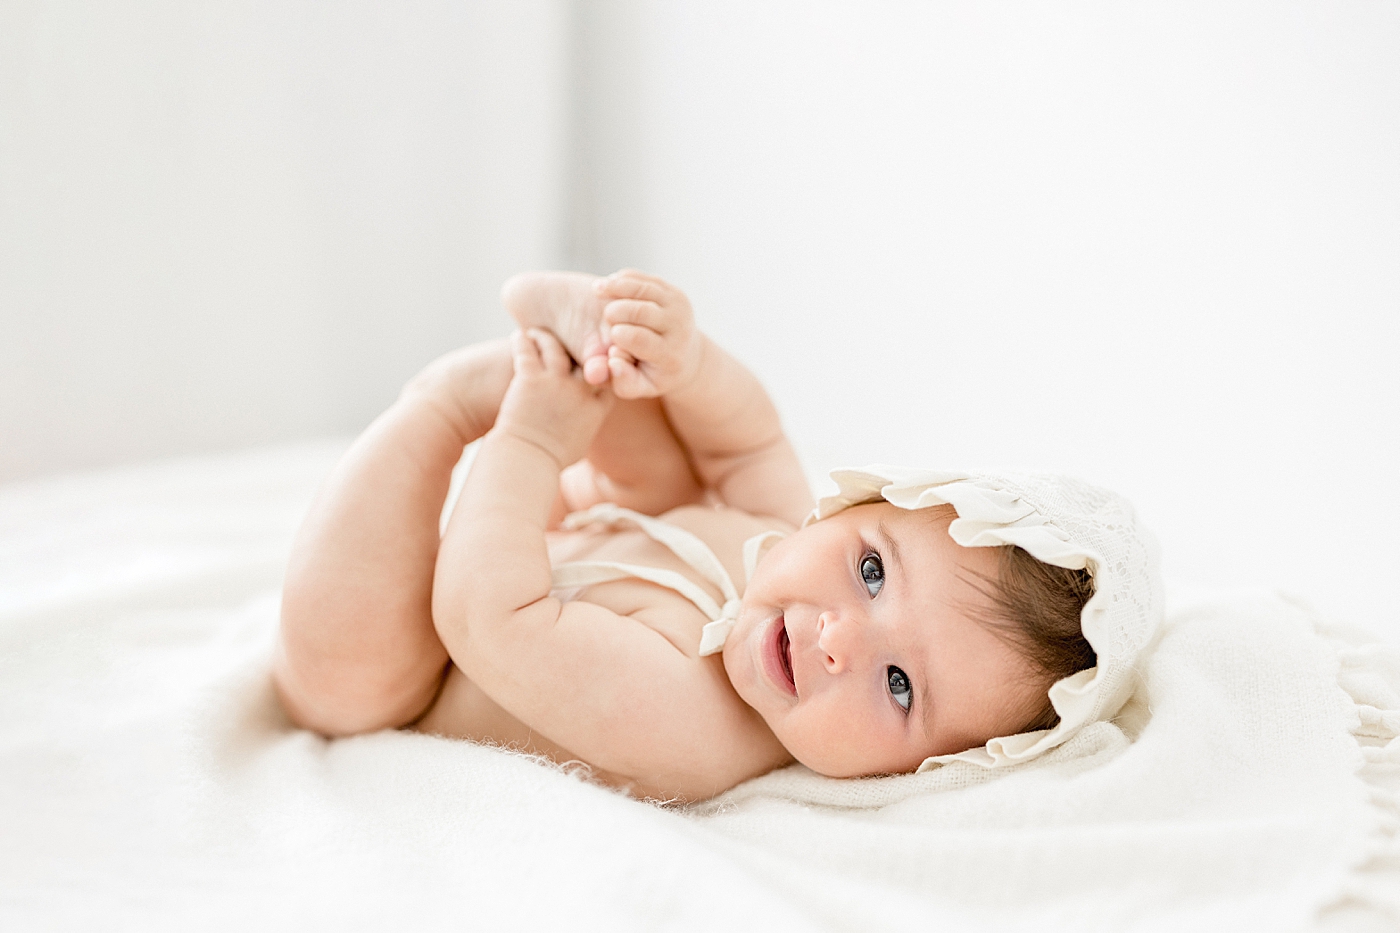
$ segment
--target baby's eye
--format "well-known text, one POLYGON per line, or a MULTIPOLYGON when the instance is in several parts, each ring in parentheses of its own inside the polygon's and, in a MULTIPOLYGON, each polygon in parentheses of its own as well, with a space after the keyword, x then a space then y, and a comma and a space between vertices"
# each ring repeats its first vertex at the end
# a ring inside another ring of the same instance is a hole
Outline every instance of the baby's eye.
POLYGON ((870 553, 862 558, 859 568, 861 576, 872 598, 878 595, 883 586, 884 578, 883 564, 878 554, 870 553))
POLYGON ((887 669, 887 681, 889 690, 894 699, 905 711, 909 710, 912 699, 912 687, 906 674, 900 668, 890 665, 887 669))

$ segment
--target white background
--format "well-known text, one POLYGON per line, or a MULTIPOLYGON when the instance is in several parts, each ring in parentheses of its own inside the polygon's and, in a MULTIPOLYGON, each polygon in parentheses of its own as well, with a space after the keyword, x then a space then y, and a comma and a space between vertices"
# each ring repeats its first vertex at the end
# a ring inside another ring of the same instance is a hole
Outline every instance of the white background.
POLYGON ((0 477, 360 429, 421 364, 452 345, 484 335, 471 316, 494 323, 499 282, 518 269, 561 260, 569 55, 564 4, 555 2, 295 2, 248 0, 3 1, 0 17, 0 477))
POLYGON ((1127 493, 1161 537, 1171 592, 1227 586, 1278 586, 1400 641, 1394 589, 1400 564, 1400 368, 1400 5, 1375 3, 657 3, 8 3, 0 18, 0 478, 354 430, 364 424, 417 366, 453 343, 505 332, 494 287, 515 269, 562 264, 603 272, 627 263, 663 273, 691 292, 701 323, 767 380, 813 473, 879 459, 929 466, 1005 465, 1074 472, 1127 493))

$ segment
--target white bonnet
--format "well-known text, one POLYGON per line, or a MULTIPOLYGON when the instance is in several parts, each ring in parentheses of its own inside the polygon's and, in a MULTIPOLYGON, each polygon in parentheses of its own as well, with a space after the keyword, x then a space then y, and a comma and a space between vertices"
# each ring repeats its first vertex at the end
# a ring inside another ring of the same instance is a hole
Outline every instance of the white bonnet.
POLYGON ((1049 688, 1049 698, 1060 720, 1053 729, 995 738, 981 748, 925 759, 919 772, 959 759, 991 768, 1024 761, 1064 742, 1087 723, 1111 719, 1121 710, 1135 687, 1135 663, 1160 626, 1163 614, 1157 543, 1150 533, 1138 523, 1130 503, 1115 494, 1071 478, 1028 474, 993 474, 919 470, 875 464, 866 468, 831 472, 839 494, 822 498, 804 524, 826 518, 853 505, 883 500, 907 510, 950 504, 959 516, 949 526, 950 537, 964 547, 1018 545, 1044 563, 1072 569, 1089 569, 1096 591, 1082 611, 1081 630, 1097 654, 1097 666, 1057 681, 1049 688))

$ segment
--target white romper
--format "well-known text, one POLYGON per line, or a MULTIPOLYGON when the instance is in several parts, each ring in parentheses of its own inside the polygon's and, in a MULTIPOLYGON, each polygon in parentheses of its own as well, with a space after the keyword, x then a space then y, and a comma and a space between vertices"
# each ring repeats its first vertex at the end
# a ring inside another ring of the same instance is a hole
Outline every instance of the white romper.
MULTIPOLYGON (((563 563, 553 568, 552 580, 554 593, 600 583, 631 578, 639 578, 674 590, 692 602, 710 621, 703 628, 699 648, 701 657, 718 653, 737 619, 741 604, 739 592, 720 560, 707 545, 691 532, 662 520, 610 503, 604 502, 566 517, 561 526, 572 531, 593 524, 631 523, 670 551, 722 592, 725 602, 721 606, 700 586, 675 570, 609 561, 579 561, 563 563)), ((752 578, 754 568, 766 547, 784 535, 779 531, 768 531, 748 539, 743 546, 743 558, 746 580, 752 578)))

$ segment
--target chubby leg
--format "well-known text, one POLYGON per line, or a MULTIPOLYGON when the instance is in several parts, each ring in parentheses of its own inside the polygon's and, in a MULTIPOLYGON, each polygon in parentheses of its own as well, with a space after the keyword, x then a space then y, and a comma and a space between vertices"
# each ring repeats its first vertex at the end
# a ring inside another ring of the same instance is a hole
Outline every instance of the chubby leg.
POLYGON ((493 423, 513 370, 508 342, 502 341, 460 349, 435 361, 406 386, 399 399, 360 436, 324 484, 296 537, 285 581, 274 682, 287 712, 298 725, 335 736, 405 725, 420 716, 436 695, 448 657, 434 629, 431 613, 432 586, 439 541, 439 519, 452 472, 465 444, 484 434, 493 423))
MULTIPOLYGON (((675 507, 700 501, 705 495, 686 450, 673 431, 659 398, 619 400, 599 431, 584 460, 566 470, 561 477, 561 489, 568 510, 580 509, 607 500, 647 514, 656 515, 675 507)), ((595 287, 600 277, 575 272, 535 272, 514 276, 502 289, 502 303, 521 327, 540 327, 552 331, 583 369, 586 381, 597 385, 609 379, 607 357, 609 340, 604 330, 603 313, 608 301, 595 287)))

